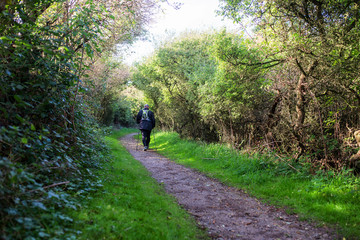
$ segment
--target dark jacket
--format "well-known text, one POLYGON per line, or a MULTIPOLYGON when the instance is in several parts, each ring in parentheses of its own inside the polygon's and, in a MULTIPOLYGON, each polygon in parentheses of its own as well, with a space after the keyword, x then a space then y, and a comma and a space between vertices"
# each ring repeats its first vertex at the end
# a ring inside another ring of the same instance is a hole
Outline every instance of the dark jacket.
POLYGON ((142 130, 146 130, 151 131, 155 126, 155 120, 154 113, 151 111, 147 109, 141 109, 137 115, 137 116, 136 120, 139 125, 140 123, 139 128, 142 130), (147 111, 147 117, 146 114, 143 116, 144 111, 147 111))

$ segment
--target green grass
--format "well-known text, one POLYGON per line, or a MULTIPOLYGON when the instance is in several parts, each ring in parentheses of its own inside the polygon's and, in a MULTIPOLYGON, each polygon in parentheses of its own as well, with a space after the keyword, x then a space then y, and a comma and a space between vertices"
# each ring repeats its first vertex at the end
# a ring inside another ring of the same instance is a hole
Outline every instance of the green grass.
POLYGON ((76 220, 75 228, 82 232, 79 237, 79 239, 177 239, 206 239, 205 233, 197 228, 195 220, 188 215, 186 211, 178 206, 174 198, 166 194, 162 186, 152 179, 146 169, 128 153, 124 147, 120 144, 118 139, 125 134, 137 131, 133 129, 123 129, 120 131, 116 131, 111 135, 106 137, 107 143, 111 148, 114 160, 110 162, 108 167, 98 172, 103 182, 103 191, 97 193, 91 194, 85 205, 80 209, 72 214, 76 220))
POLYGON ((324 173, 311 174, 308 167, 290 160, 278 159, 274 156, 266 155, 256 155, 242 154, 223 145, 217 144, 204 144, 199 142, 182 140, 174 133, 159 132, 155 136, 158 152, 185 166, 197 169, 211 177, 216 178, 229 185, 243 189, 252 195, 276 206, 283 207, 290 213, 297 213, 302 219, 310 221, 314 220, 320 226, 325 225, 336 228, 342 236, 352 239, 359 239, 360 233, 360 179, 349 174, 334 174, 330 172, 324 173))

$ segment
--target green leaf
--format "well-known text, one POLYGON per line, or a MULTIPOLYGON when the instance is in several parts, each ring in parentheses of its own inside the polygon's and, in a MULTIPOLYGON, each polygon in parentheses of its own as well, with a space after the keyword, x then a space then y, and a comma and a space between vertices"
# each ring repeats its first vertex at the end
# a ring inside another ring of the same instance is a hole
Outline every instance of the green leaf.
POLYGON ((48 194, 48 198, 53 198, 60 199, 60 196, 52 191, 49 191, 48 194))
POLYGON ((26 122, 25 121, 25 119, 21 117, 21 116, 17 114, 15 117, 17 118, 15 119, 17 119, 22 123, 26 122))
POLYGON ((34 125, 35 124, 31 124, 31 130, 33 131, 37 130, 36 129, 34 125))
POLYGON ((38 201, 34 201, 33 203, 32 201, 32 205, 35 207, 39 208, 43 210, 47 210, 47 209, 44 204, 38 201))
POLYGON ((67 47, 63 46, 62 46, 58 48, 59 52, 61 50, 67 51, 65 52, 69 52, 69 49, 67 47))
POLYGON ((46 233, 42 232, 39 232, 39 237, 43 238, 48 237, 50 237, 50 235, 46 233))
POLYGON ((21 139, 21 143, 26 144, 28 143, 28 139, 24 137, 21 139))
POLYGON ((1 35, 0 40, 5 41, 11 41, 11 39, 5 36, 2 36, 1 35))
POLYGON ((22 103, 23 102, 22 98, 18 95, 14 95, 14 98, 17 102, 22 103))
POLYGON ((9 208, 4 210, 10 215, 14 215, 15 217, 18 213, 18 210, 14 208, 9 208))

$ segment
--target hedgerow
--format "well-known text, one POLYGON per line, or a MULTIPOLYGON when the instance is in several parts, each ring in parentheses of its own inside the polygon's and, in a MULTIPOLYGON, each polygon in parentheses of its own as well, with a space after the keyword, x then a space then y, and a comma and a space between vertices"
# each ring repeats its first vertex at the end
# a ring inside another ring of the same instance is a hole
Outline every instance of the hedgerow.
POLYGON ((91 1, 36 0, 32 1, 7 1, 0 4, 0 172, 0 239, 58 239, 75 238, 78 233, 72 227, 72 219, 65 213, 70 209, 76 209, 89 192, 97 190, 102 185, 93 170, 101 167, 108 158, 107 149, 102 140, 103 131, 96 122, 85 98, 86 92, 91 91, 91 86, 85 86, 82 81, 83 73, 90 69, 91 63, 95 58, 95 54, 107 50, 116 42, 129 40, 141 32, 142 15, 136 14, 145 6, 141 5, 126 6, 112 1, 91 1), (117 33, 106 35, 110 31, 117 33))

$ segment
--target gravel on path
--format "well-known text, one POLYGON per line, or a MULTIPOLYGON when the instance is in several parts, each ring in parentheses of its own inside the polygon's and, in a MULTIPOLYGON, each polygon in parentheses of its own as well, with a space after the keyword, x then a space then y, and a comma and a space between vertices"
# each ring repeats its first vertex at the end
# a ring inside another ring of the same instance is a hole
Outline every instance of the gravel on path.
POLYGON ((121 138, 121 143, 125 146, 132 156, 143 164, 151 174, 153 178, 163 185, 167 193, 173 195, 181 206, 194 216, 199 226, 206 229, 211 238, 216 239, 244 239, 248 240, 267 239, 327 239, 339 239, 330 228, 318 228, 307 222, 299 221, 297 215, 288 215, 283 210, 262 203, 258 200, 249 196, 241 190, 226 186, 218 181, 205 176, 197 171, 178 164, 160 155, 154 150, 143 151, 142 148, 134 138, 134 133, 121 138))

